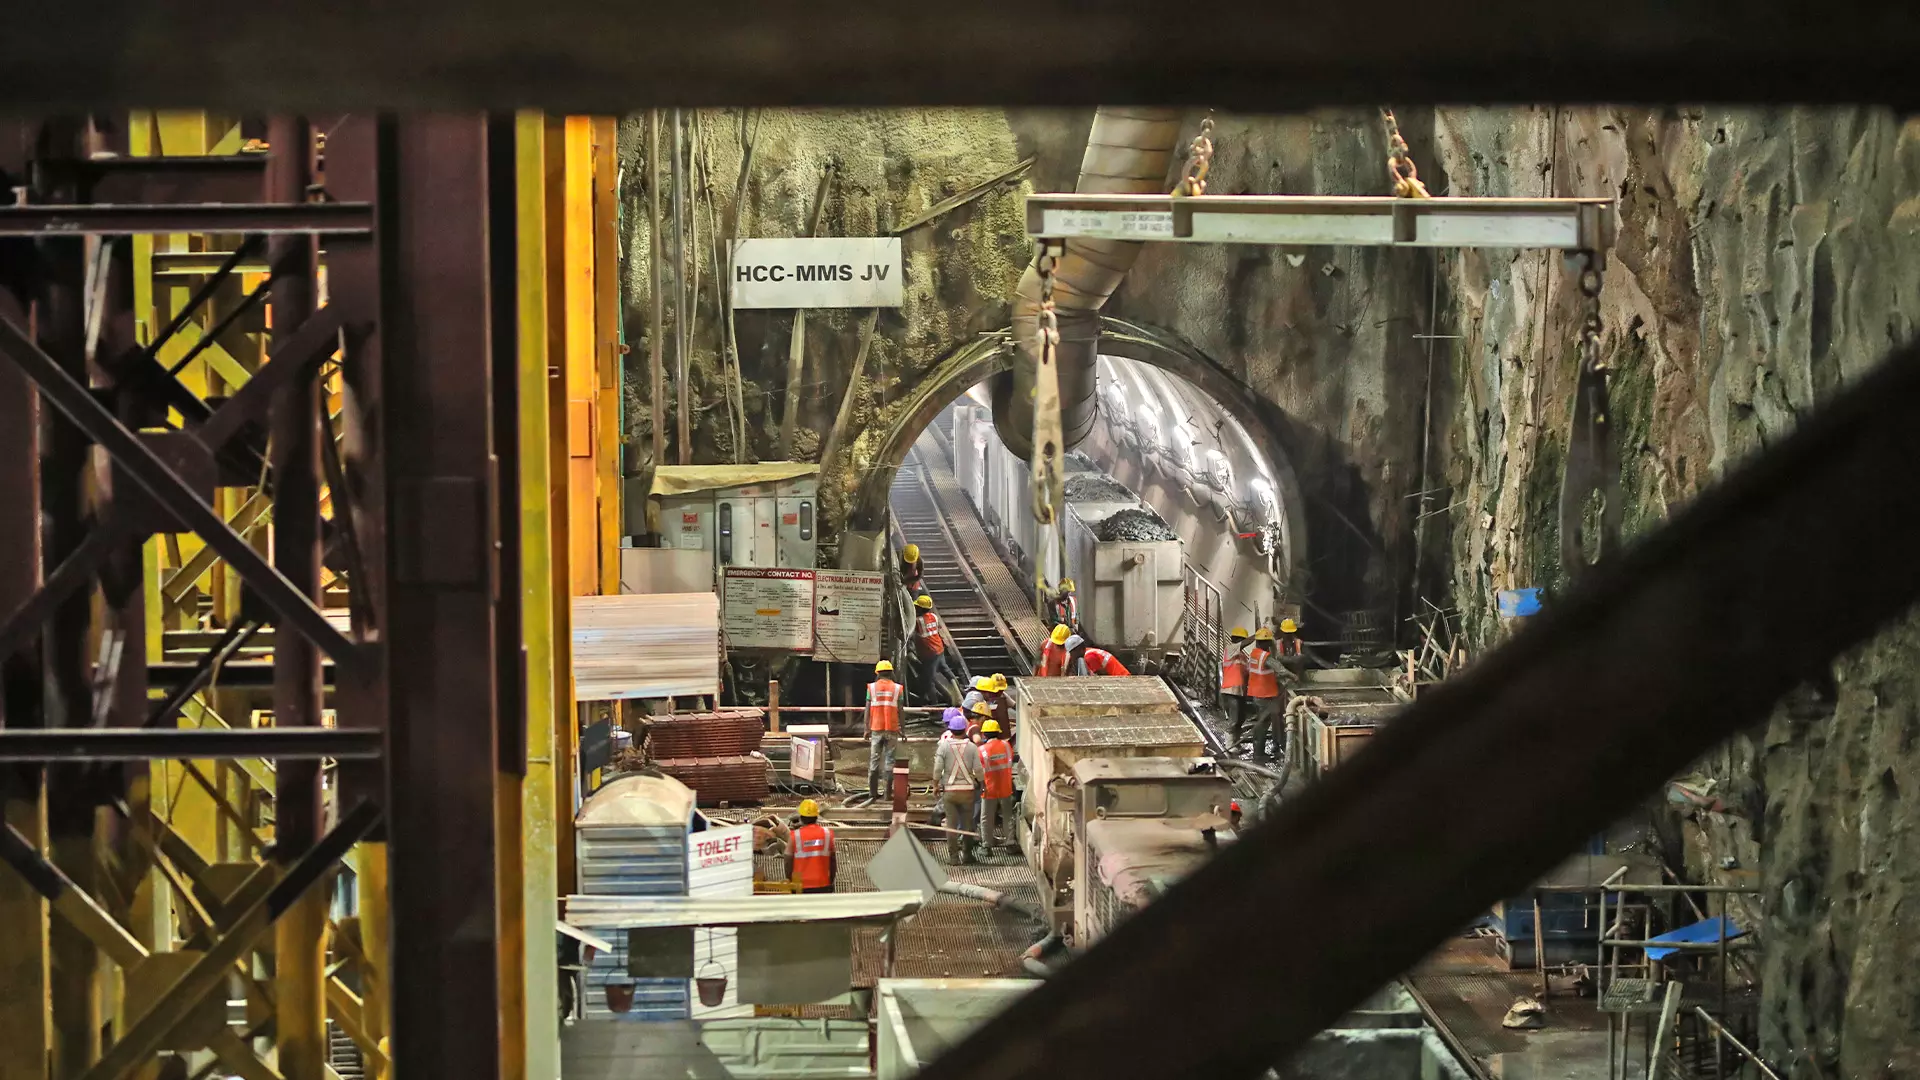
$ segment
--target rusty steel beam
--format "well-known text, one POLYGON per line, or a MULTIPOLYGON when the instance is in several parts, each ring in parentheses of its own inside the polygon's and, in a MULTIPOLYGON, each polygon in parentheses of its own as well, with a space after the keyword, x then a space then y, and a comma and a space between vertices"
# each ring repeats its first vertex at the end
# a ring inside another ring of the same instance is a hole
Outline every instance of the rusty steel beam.
POLYGON ((106 410, 76 378, 30 341, 11 321, 0 317, 0 354, 12 360, 37 386, 46 400, 106 451, 132 480, 214 548, 283 622, 285 627, 307 635, 340 665, 352 665, 355 648, 289 580, 272 567, 142 441, 106 410))
POLYGON ((139 0, 104 0, 95 4, 38 4, 13 13, 0 46, 0 100, 17 107, 140 106, 156 101, 254 108, 541 108, 619 114, 635 105, 1091 105, 1111 101, 1290 107, 1387 101, 1912 101, 1911 57, 1920 50, 1920 27, 1907 4, 1855 3, 1823 7, 1769 0, 1732 7, 1709 0, 1640 0, 1594 8, 1503 0, 1456 6, 1396 0, 1376 4, 1256 3, 1200 10, 1145 0, 1113 0, 1095 7, 1072 0, 984 0, 966 5, 875 5, 858 0, 824 0, 785 6, 745 0, 684 4, 559 0, 544 2, 421 0, 402 6, 302 4, 287 0, 204 0, 189 17, 139 0), (264 64, 261 58, 286 41, 300 43, 301 63, 264 64))
POLYGON ((381 732, 358 728, 112 728, 56 729, 0 729, 0 762, 254 759, 279 758, 313 760, 322 758, 370 760, 381 756, 381 732))
POLYGON ((72 185, 81 201, 89 203, 147 205, 200 204, 253 204, 260 197, 262 177, 269 156, 260 152, 225 156, 113 157, 35 163, 36 172, 72 185))
POLYGON ((498 727, 496 607, 520 601, 498 590, 495 441, 491 423, 489 185, 487 119, 474 114, 379 119, 379 274, 386 424, 386 641, 393 643, 387 687, 391 724, 386 801, 391 856, 393 1073, 397 1076, 447 1076, 485 1080, 501 1076, 495 805, 498 727))
POLYGON ((66 237, 166 233, 340 234, 365 234, 371 229, 372 210, 364 204, 338 202, 285 204, 79 205, 33 205, 0 207, 0 236, 66 237))
POLYGON ((1725 736, 1766 717, 1777 698, 1908 609, 1920 592, 1920 486, 1886 481, 1920 471, 1920 347, 1907 347, 1832 401, 1784 442, 1759 456, 1612 561, 1466 673, 1427 691, 1375 737, 1369 749, 1245 836, 920 1075, 926 1080, 1257 1076, 1500 898, 1515 894, 1725 736), (1321 932, 1329 912, 1340 913, 1342 933, 1321 932))

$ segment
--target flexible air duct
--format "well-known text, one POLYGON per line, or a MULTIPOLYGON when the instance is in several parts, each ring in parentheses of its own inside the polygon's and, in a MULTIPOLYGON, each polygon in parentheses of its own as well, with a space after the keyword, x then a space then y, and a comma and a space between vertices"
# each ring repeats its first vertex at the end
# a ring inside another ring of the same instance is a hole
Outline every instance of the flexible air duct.
MULTIPOLYGON (((1075 239, 1067 244, 1055 267, 1054 300, 1061 341, 1057 361, 1064 448, 1071 449, 1089 433, 1096 415, 1096 367, 1100 310, 1137 259, 1141 242, 1075 239)), ((1164 193, 1184 114, 1179 109, 1103 107, 1096 112, 1075 190, 1079 193, 1137 194, 1164 193)), ((1002 440, 1015 455, 1026 459, 1031 453, 1034 378, 1038 352, 1039 273, 1031 263, 1020 280, 1013 306, 1013 332, 1018 351, 1014 371, 995 377, 992 395, 994 422, 1002 440)))

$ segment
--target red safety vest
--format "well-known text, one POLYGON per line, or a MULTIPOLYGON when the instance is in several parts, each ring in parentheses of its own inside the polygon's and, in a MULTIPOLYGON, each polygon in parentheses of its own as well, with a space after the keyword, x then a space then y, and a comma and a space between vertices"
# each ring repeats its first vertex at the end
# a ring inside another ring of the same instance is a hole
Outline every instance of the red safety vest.
POLYGON ((1004 798, 1012 796, 1012 748, 1003 738, 995 737, 985 743, 983 749, 984 776, 983 783, 983 793, 986 798, 1004 798))
POLYGON ((1227 692, 1240 692, 1244 690, 1248 674, 1248 659, 1243 648, 1230 648, 1224 653, 1220 666, 1220 690, 1227 692))
POLYGON ((1256 646, 1250 651, 1247 684, 1247 691, 1250 696, 1257 698, 1276 698, 1279 694, 1279 684, 1271 654, 1271 650, 1263 646, 1256 646))
POLYGON ((1112 653, 1096 648, 1086 648, 1082 658, 1090 675, 1125 676, 1132 674, 1112 653))
POLYGON ((882 678, 868 684, 868 706, 867 713, 869 732, 900 731, 900 708, 902 688, 898 683, 882 678))
POLYGON ((832 831, 823 825, 816 823, 802 826, 792 832, 794 848, 794 872, 803 888, 819 888, 833 885, 832 858, 835 840, 832 831))
POLYGON ((1048 642, 1043 648, 1040 670, 1036 674, 1042 677, 1066 675, 1069 658, 1068 653, 1064 646, 1048 642))
POLYGON ((1055 602, 1055 621, 1076 628, 1078 624, 1077 613, 1077 598, 1074 594, 1070 593, 1055 602))
POLYGON ((920 616, 923 628, 922 647, 928 656, 937 656, 944 652, 944 641, 939 632, 939 624, 937 616, 933 611, 926 611, 920 616))

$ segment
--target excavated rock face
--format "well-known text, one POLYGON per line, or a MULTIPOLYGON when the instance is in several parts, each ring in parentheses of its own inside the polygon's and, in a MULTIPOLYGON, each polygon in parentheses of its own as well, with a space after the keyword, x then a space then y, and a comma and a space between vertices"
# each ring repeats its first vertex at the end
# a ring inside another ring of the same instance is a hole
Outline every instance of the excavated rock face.
MULTIPOLYGON (((1622 454, 1628 532, 1645 529, 1741 459, 1784 435, 1810 409, 1910 336, 1920 305, 1920 128, 1874 110, 1462 110, 1441 111, 1434 134, 1451 195, 1611 195, 1621 198, 1620 234, 1601 303, 1622 454)), ((1719 781, 1726 810, 1693 822, 1688 853, 1697 873, 1761 886, 1762 954, 1764 1051, 1798 1077, 1911 1075, 1920 975, 1909 959, 1919 941, 1908 898, 1920 893, 1920 844, 1901 794, 1920 788, 1920 624, 1909 619, 1841 661, 1831 686, 1794 696, 1763 733, 1739 739, 1701 764, 1719 781)), ((1575 376, 1576 288, 1554 257, 1478 251, 1442 256, 1455 389, 1446 427, 1446 479, 1461 509, 1452 522, 1453 591, 1470 634, 1484 642, 1494 637, 1493 591, 1509 586, 1563 587, 1555 514, 1575 376)))

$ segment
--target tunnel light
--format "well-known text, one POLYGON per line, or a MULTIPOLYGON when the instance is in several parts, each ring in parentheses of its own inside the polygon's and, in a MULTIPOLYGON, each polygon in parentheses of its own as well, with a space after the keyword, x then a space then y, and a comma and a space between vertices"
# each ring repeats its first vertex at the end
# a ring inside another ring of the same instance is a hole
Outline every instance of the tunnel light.
POLYGON ((1217 449, 1208 449, 1207 454, 1209 470, 1214 486, 1224 494, 1231 490, 1233 478, 1232 466, 1226 455, 1217 449))

